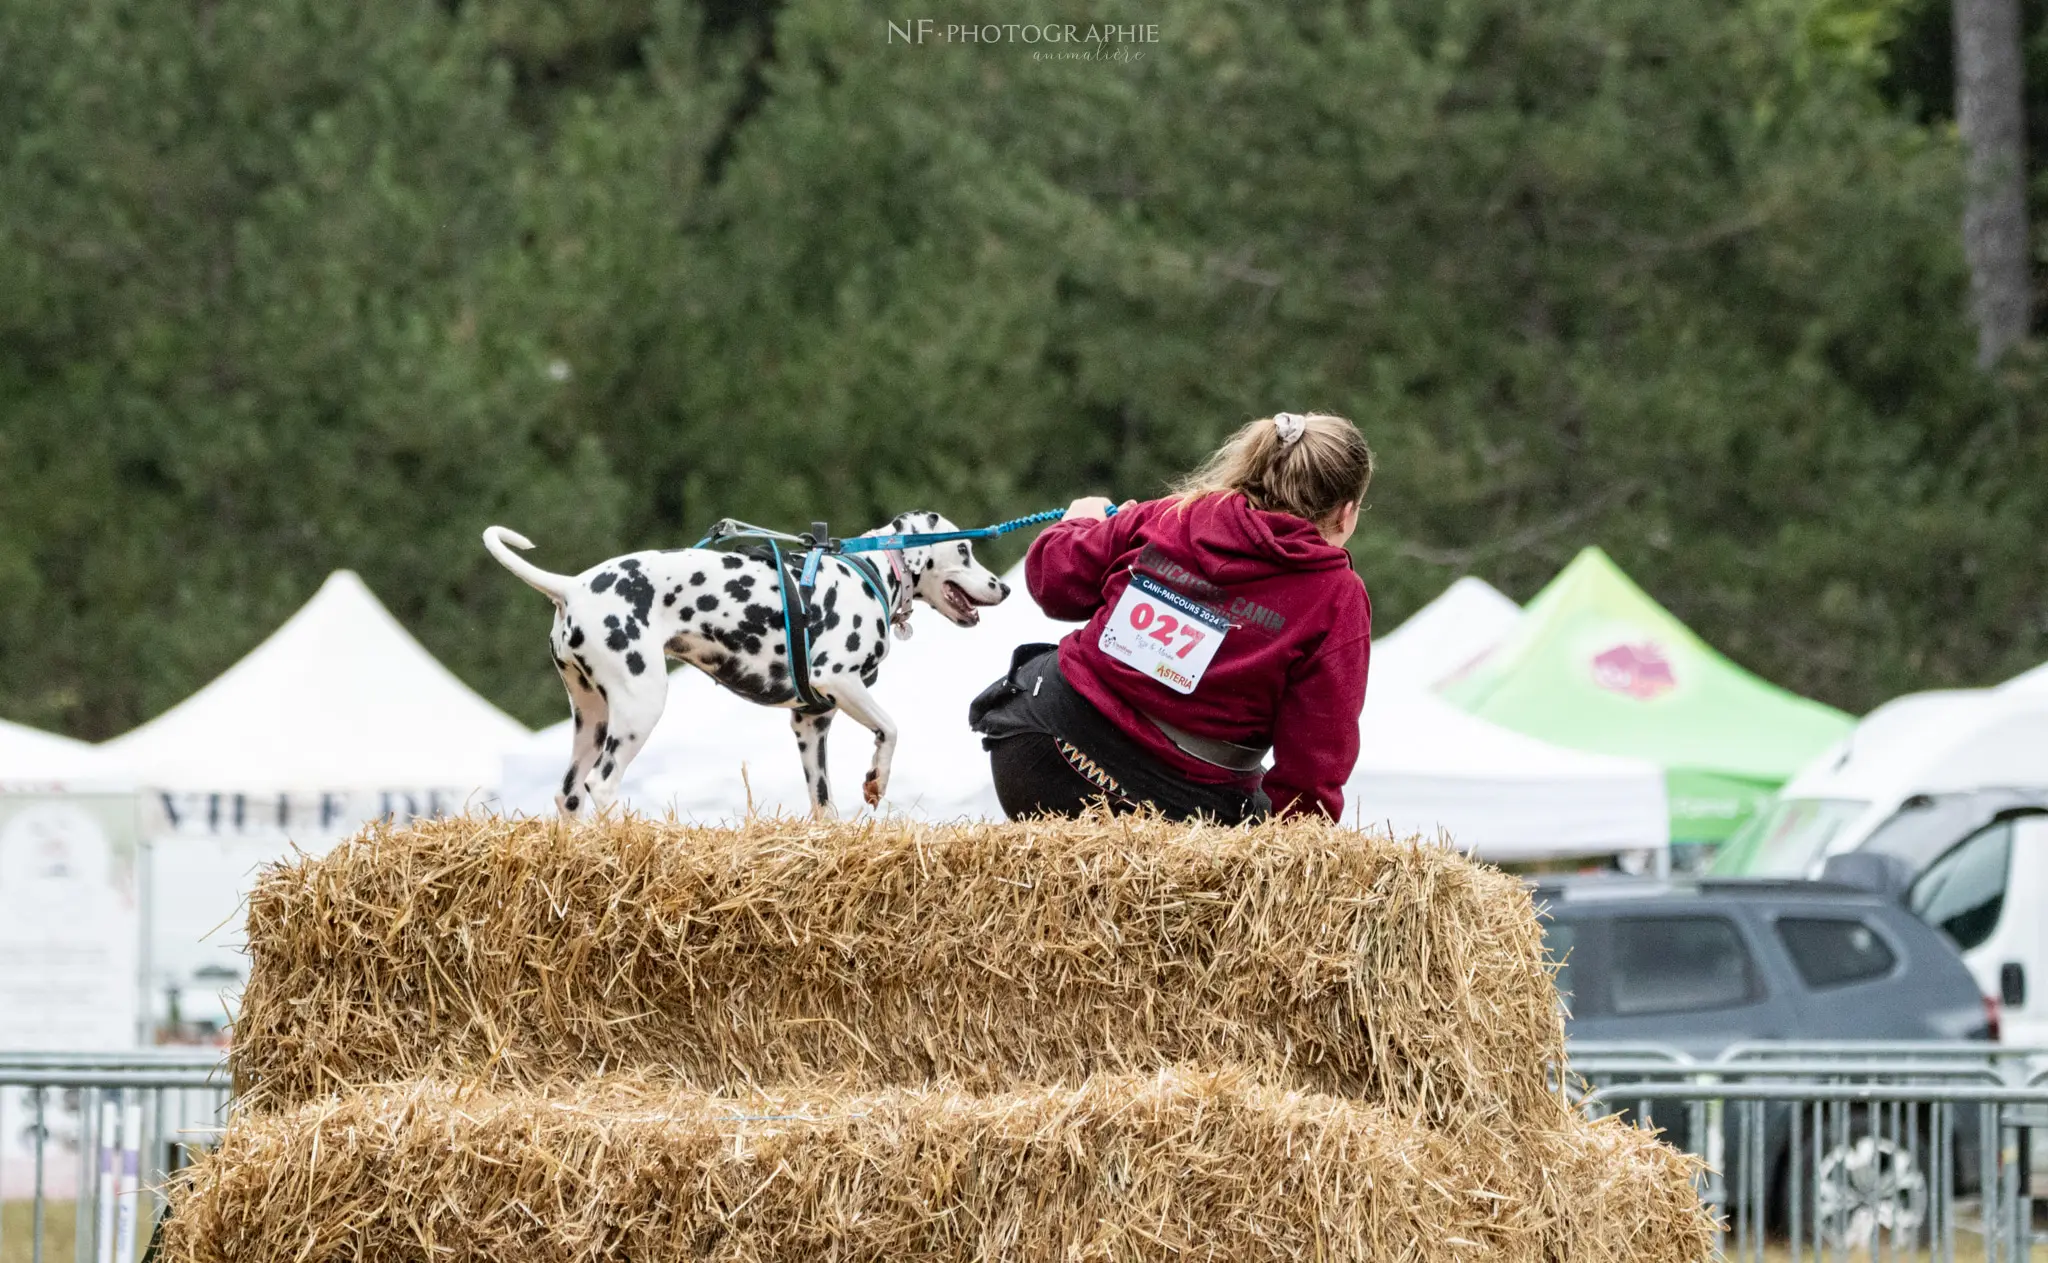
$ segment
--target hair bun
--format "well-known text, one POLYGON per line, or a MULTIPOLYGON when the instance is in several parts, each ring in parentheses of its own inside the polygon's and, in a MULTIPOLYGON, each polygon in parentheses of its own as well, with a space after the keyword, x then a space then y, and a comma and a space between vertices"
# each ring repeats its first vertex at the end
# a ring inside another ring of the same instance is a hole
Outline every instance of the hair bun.
POLYGON ((1273 422, 1282 446, 1290 446, 1302 437, 1306 428, 1306 418, 1290 412, 1282 412, 1274 415, 1273 422))

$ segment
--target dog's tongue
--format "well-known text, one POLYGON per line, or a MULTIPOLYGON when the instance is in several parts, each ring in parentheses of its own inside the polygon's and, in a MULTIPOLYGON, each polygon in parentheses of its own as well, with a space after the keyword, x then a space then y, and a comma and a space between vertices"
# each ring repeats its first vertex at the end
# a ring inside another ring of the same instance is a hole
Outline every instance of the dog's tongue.
POLYGON ((980 608, 958 585, 948 581, 944 586, 945 595, 953 610, 968 626, 978 625, 980 618, 980 608))

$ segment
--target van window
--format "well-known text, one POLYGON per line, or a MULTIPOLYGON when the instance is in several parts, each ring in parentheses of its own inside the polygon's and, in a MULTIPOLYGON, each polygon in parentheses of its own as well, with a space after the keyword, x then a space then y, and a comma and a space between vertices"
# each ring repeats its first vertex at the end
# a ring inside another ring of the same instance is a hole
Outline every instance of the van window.
POLYGON ((1932 864, 1914 885, 1907 898, 1910 909, 1924 921, 1944 931, 1964 951, 1985 943, 1998 925, 2006 891, 2013 826, 2010 820, 1996 822, 1965 839, 1932 864))
POLYGON ((1811 988, 1819 989, 1877 978, 1889 974, 1897 962, 1893 951, 1875 931, 1860 920, 1829 918, 1782 918, 1775 927, 1803 981, 1811 988))
POLYGON ((1756 993, 1754 968, 1739 932, 1729 920, 1719 917, 1662 918, 1622 918, 1615 920, 1609 961, 1612 1009, 1619 1016, 1716 1009, 1747 1003, 1756 993))

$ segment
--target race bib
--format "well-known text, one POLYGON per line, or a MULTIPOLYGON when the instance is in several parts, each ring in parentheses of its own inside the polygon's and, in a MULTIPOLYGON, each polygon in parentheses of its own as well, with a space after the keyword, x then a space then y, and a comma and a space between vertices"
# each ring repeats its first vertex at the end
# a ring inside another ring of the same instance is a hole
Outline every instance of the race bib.
POLYGON ((1103 652, 1129 665, 1182 694, 1193 693, 1231 626, 1228 620, 1145 575, 1133 574, 1103 629, 1098 644, 1103 652))

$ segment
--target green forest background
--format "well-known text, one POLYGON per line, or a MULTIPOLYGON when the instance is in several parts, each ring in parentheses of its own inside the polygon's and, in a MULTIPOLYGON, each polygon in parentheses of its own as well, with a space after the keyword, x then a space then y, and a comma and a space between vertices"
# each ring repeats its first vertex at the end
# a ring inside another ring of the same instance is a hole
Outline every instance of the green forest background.
MULTIPOLYGON (((1906 689, 1989 682, 2048 657, 2048 368, 2031 342, 1981 373, 1966 309, 1946 6, 1931 0, 1208 0, 958 3, 930 11, 836 0, 354 0, 10 0, 0 7, 0 715, 98 739, 185 698, 271 631, 336 567, 355 568, 427 646, 482 692, 533 724, 564 713, 544 642, 547 605, 486 558, 477 533, 497 521, 533 537, 539 563, 570 571, 629 547, 686 545, 715 517, 860 529, 913 505, 974 525, 1094 493, 1150 496, 1244 420, 1279 408, 1336 410, 1361 422, 1382 462, 1353 551, 1385 630, 1464 572, 1526 599, 1584 544, 1597 543, 1710 642, 1772 680, 1856 711, 1906 689), (1156 24, 1131 61, 1050 61, 1029 46, 890 42, 891 20, 1156 24)), ((2048 140, 2048 45, 2029 6, 2030 141, 2048 140)))

